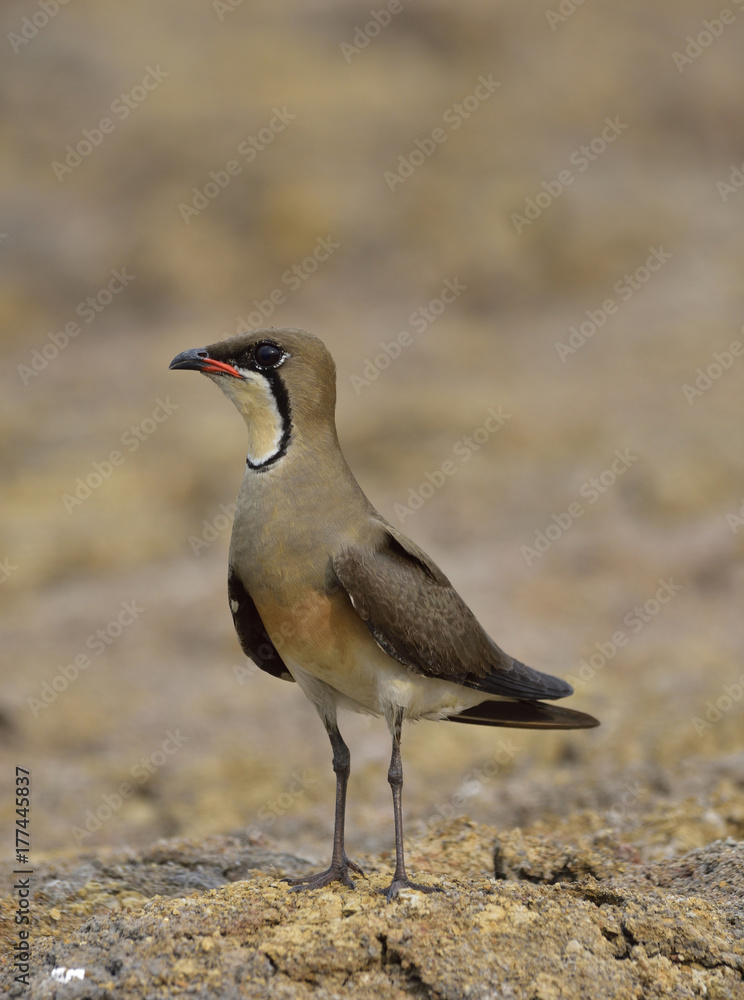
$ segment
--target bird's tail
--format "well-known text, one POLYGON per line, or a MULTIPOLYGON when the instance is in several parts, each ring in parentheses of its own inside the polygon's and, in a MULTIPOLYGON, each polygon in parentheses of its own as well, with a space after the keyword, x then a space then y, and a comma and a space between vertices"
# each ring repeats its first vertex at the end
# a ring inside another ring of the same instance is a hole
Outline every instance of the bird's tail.
POLYGON ((449 717, 449 721, 473 724, 518 728, 551 729, 577 729, 597 727, 600 722, 588 714, 540 702, 496 700, 488 700, 449 717))

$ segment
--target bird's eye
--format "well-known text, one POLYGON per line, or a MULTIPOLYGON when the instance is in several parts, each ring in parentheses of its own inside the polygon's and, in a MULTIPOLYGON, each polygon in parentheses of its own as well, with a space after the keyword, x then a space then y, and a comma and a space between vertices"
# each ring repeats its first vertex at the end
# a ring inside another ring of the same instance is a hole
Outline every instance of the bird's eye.
POLYGON ((283 353, 280 348, 273 344, 269 343, 261 343, 256 348, 254 357, 257 364, 261 367, 267 368, 276 367, 283 358, 283 353))

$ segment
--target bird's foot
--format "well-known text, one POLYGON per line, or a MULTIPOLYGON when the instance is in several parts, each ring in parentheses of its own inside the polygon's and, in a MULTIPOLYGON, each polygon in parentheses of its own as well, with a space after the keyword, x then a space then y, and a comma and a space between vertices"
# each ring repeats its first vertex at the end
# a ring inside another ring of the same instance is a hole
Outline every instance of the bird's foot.
POLYGON ((440 886, 429 886, 413 882, 405 875, 402 877, 395 877, 388 889, 381 889, 380 892, 385 895, 388 903, 396 899, 401 889, 413 889, 425 893, 431 893, 444 891, 440 886))
POLYGON ((308 876, 297 878, 285 878, 281 880, 291 885, 292 891, 301 891, 322 888, 333 882, 337 881, 350 888, 354 889, 355 885, 348 873, 349 869, 360 875, 364 875, 362 868, 344 856, 342 863, 334 862, 325 871, 308 876))

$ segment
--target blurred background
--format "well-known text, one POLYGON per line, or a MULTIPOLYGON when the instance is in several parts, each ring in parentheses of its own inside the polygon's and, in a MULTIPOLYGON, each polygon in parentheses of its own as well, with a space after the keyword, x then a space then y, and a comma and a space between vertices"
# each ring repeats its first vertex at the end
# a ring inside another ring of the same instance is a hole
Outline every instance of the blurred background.
MULTIPOLYGON (((593 732, 538 734, 424 722, 404 732, 407 833, 462 812, 504 828, 585 807, 604 810, 611 828, 659 798, 677 799, 742 781, 744 704, 742 389, 744 382, 744 111, 740 73, 744 10, 737 1, 723 21, 701 0, 552 2, 244 2, 6 0, 2 11, 0 277, 2 318, 0 599, 3 637, 0 747, 9 788, 16 763, 33 771, 32 839, 36 850, 147 844, 158 837, 244 830, 318 859, 329 851, 333 792, 329 747, 321 724, 299 690, 250 668, 234 636, 225 594, 229 522, 244 466, 244 427, 208 380, 167 371, 173 355, 255 326, 301 326, 323 337, 338 363, 338 431, 349 462, 378 510, 434 556, 498 643, 525 662, 574 680, 572 706, 602 719, 593 732)), ((391 845, 387 731, 380 720, 341 718, 352 753, 348 846, 350 854, 391 845)))

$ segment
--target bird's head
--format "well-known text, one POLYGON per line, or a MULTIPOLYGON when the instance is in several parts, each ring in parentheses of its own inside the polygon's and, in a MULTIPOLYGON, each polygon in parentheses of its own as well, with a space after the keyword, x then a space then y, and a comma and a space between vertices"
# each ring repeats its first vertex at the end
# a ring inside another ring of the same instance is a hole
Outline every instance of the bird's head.
POLYGON ((267 469, 284 456, 294 436, 310 436, 314 429, 335 430, 335 367, 329 352, 318 338, 298 329, 265 329, 243 334, 206 347, 184 351, 171 361, 170 369, 199 371, 212 379, 236 406, 245 420, 249 433, 248 465, 255 469, 267 469))

